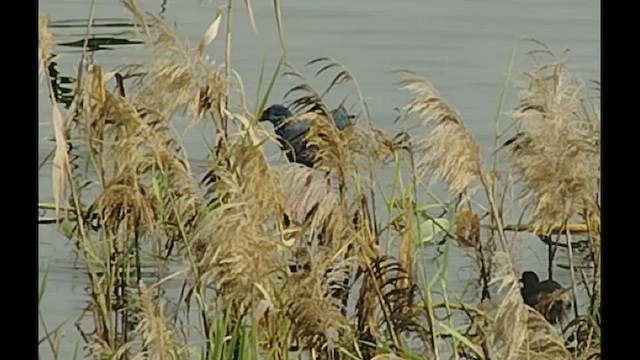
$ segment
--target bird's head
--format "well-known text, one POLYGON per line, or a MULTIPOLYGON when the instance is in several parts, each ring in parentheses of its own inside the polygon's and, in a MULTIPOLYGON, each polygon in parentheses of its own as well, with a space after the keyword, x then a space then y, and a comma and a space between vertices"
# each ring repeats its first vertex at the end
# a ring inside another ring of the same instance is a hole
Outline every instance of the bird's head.
POLYGON ((537 274, 531 271, 526 271, 522 273, 522 277, 520 281, 524 286, 531 285, 539 283, 539 278, 537 274))
POLYGON ((340 105, 338 108, 332 111, 332 117, 333 115, 334 122, 338 128, 342 130, 343 129, 350 125, 353 119, 355 119, 355 116, 349 114, 344 106, 340 105))
POLYGON ((258 121, 268 121, 275 125, 280 123, 284 120, 292 116, 292 114, 288 108, 280 104, 276 104, 269 107, 263 111, 258 121))

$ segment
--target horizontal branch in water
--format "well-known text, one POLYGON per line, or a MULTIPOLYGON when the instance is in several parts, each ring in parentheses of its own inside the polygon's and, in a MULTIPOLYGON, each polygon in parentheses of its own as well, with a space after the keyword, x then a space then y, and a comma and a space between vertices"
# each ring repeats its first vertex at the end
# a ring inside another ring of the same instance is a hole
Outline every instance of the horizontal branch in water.
POLYGON ((63 219, 53 218, 39 218, 38 220, 38 224, 56 224, 57 222, 62 220, 63 219))
MULTIPOLYGON (((566 228, 557 227, 551 230, 551 234, 566 234, 567 230, 571 233, 576 234, 589 232, 586 224, 568 224, 566 228)), ((536 225, 516 224, 508 224, 504 226, 504 231, 528 232, 535 233, 536 225)), ((39 203, 38 208, 42 210, 55 210, 55 205, 48 203, 39 203)), ((69 207, 60 207, 60 210, 76 213, 76 209, 69 207)), ((484 228, 494 230, 498 230, 495 226, 488 224, 481 226, 484 228)), ((49 223, 50 219, 41 218, 38 223, 49 223)))
MULTIPOLYGON (((581 233, 586 233, 589 231, 586 224, 567 224, 566 228, 560 227, 556 227, 551 230, 551 234, 566 234, 567 231, 574 234, 581 233)), ((519 225, 512 224, 508 224, 504 226, 504 231, 528 232, 535 233, 536 225, 527 225, 523 224, 519 225)), ((493 230, 497 230, 496 226, 490 225, 482 225, 482 227, 493 230)))

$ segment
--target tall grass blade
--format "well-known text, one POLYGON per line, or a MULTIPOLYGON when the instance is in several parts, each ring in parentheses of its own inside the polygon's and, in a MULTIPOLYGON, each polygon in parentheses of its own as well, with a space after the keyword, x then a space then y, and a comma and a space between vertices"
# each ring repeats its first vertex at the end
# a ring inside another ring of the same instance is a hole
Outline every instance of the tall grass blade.
POLYGON ((251 0, 244 0, 246 8, 247 8, 250 21, 252 28, 252 29, 256 34, 258 32, 255 21, 253 11, 251 4, 251 0))

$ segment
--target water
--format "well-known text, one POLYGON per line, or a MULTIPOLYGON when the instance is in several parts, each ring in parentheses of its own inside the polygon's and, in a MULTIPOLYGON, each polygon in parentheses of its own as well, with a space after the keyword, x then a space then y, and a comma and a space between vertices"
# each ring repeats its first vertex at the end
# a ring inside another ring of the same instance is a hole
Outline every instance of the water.
MULTIPOLYGON (((471 0, 407 1, 353 0, 348 3, 336 0, 284 0, 282 4, 285 37, 289 60, 310 80, 314 73, 303 64, 318 56, 330 56, 345 64, 359 82, 370 108, 373 121, 390 133, 396 132, 394 107, 402 105, 409 97, 396 89, 393 70, 407 68, 427 77, 449 103, 460 111, 468 127, 479 143, 486 157, 493 149, 493 123, 497 103, 507 72, 510 59, 515 48, 514 76, 528 69, 528 59, 523 54, 532 47, 518 39, 525 36, 541 40, 557 53, 568 47, 570 71, 586 80, 600 78, 600 2, 593 0, 524 1, 500 0, 479 2, 471 0)), ((61 344, 60 359, 70 358, 74 345, 79 339, 73 323, 86 305, 86 282, 82 268, 74 263, 73 248, 51 225, 40 225, 39 230, 39 260, 41 274, 48 265, 47 290, 40 308, 50 329, 67 320, 63 328, 66 335, 61 344)), ((271 2, 252 1, 258 34, 252 32, 243 2, 236 1, 233 16, 233 65, 241 76, 251 101, 256 91, 260 67, 264 60, 268 72, 274 68, 280 52, 279 43, 271 2)), ((220 1, 184 1, 140 0, 139 6, 150 13, 159 14, 175 24, 195 44, 213 19, 216 7, 224 3, 220 1)), ((70 0, 40 1, 40 9, 48 14, 54 25, 53 33, 56 44, 80 41, 86 30, 82 27, 67 26, 88 17, 91 2, 70 0)), ((143 49, 136 45, 126 45, 95 53, 94 60, 109 72, 125 64, 145 61, 143 49)), ((51 110, 45 84, 41 84, 39 95, 39 154, 42 161, 52 148, 51 110)), ((516 258, 520 267, 546 274, 546 251, 539 241, 523 238, 521 249, 516 258)), ((203 145, 200 126, 189 128, 178 120, 175 127, 184 129, 184 141, 190 158, 196 165, 206 160, 206 149, 203 145)), ((96 3, 95 18, 110 22, 127 23, 129 16, 118 0, 103 0, 96 3)), ((59 72, 74 76, 79 58, 78 48, 56 46, 53 51, 58 54, 59 72)), ((471 264, 465 254, 453 254, 448 276, 450 281, 462 283, 469 275, 471 264)), ((40 171, 39 198, 40 202, 52 202, 50 165, 40 171)), ((91 33, 116 38, 127 38, 128 27, 96 27, 91 33)), ((223 62, 224 42, 220 36, 205 51, 219 64, 223 62)), ((272 95, 272 102, 278 102, 291 84, 280 78, 272 95)), ((556 270, 556 277, 562 283, 569 284, 568 271, 556 270)), ((513 105, 516 91, 509 89, 505 109, 513 105)), ((42 358, 52 357, 47 346, 40 346, 42 358)))

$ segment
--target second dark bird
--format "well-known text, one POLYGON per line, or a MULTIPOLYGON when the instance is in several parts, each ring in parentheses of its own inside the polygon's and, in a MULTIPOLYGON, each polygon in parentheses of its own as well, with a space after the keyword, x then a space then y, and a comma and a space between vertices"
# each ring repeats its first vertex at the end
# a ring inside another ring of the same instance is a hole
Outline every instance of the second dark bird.
POLYGON ((538 275, 531 271, 524 271, 520 280, 523 285, 521 292, 523 299, 526 304, 540 312, 550 323, 555 324, 564 317, 567 311, 571 306, 571 300, 567 290, 562 287, 559 283, 553 280, 548 280, 540 281, 538 275))

